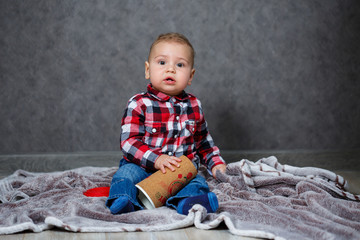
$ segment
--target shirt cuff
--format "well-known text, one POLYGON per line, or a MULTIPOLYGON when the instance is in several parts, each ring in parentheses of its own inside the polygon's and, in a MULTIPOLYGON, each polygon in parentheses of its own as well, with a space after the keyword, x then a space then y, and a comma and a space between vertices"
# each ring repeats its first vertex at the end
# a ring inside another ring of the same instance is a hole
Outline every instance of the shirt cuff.
POLYGON ((147 150, 144 154, 142 158, 142 165, 149 169, 154 170, 158 170, 155 167, 155 162, 160 155, 151 150, 147 150))
POLYGON ((209 165, 208 169, 210 170, 217 165, 223 164, 227 164, 226 163, 222 157, 218 155, 217 156, 213 156, 209 165))

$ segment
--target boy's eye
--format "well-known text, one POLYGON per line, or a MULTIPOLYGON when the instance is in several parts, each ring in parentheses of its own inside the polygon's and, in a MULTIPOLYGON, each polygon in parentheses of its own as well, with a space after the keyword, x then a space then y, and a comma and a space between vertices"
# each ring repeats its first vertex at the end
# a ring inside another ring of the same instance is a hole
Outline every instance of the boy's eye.
POLYGON ((160 66, 161 65, 165 65, 165 61, 159 61, 160 66))
POLYGON ((183 67, 185 65, 182 63, 178 63, 177 66, 179 67, 183 67))

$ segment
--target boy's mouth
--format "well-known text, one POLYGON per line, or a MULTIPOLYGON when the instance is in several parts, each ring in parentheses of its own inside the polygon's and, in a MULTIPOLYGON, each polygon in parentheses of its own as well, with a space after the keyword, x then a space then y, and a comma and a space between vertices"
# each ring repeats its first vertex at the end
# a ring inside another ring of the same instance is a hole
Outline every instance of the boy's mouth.
POLYGON ((171 78, 173 77, 169 77, 165 79, 164 80, 168 83, 175 83, 175 79, 171 78))

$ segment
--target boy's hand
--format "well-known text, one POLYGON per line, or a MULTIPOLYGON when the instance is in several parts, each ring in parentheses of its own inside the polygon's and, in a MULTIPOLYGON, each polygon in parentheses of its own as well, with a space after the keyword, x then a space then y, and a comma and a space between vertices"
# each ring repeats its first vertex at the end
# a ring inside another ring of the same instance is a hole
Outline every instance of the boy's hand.
POLYGON ((180 167, 179 161, 180 163, 181 161, 181 159, 174 156, 170 156, 163 154, 165 155, 161 155, 156 159, 154 167, 157 169, 159 169, 163 172, 161 173, 166 173, 165 167, 169 168, 171 171, 175 171, 174 165, 176 167, 180 167))
POLYGON ((212 173, 214 178, 216 179, 216 173, 218 170, 222 173, 225 173, 226 171, 226 164, 219 164, 221 165, 217 165, 212 168, 212 173))

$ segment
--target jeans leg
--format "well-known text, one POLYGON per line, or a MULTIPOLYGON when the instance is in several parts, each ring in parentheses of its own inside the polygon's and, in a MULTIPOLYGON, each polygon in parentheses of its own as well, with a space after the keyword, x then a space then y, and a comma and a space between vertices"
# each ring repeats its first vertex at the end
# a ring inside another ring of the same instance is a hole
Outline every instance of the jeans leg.
POLYGON ((121 159, 119 168, 114 175, 111 183, 109 196, 106 202, 106 206, 110 207, 114 200, 121 196, 127 196, 134 205, 136 209, 143 209, 143 208, 137 199, 138 191, 135 185, 147 177, 152 173, 148 173, 143 169, 139 166, 135 164, 127 162, 125 159, 121 159))
POLYGON ((207 183, 206 182, 205 178, 199 175, 198 175, 192 180, 182 189, 174 196, 170 197, 166 202, 166 206, 171 207, 177 209, 178 202, 182 199, 188 197, 196 196, 205 194, 210 192, 210 190, 207 183))

